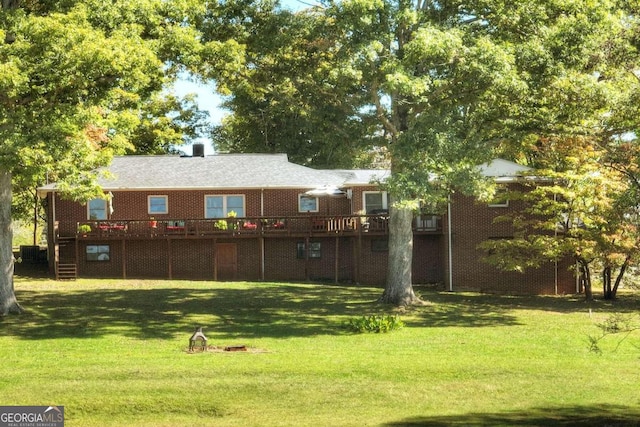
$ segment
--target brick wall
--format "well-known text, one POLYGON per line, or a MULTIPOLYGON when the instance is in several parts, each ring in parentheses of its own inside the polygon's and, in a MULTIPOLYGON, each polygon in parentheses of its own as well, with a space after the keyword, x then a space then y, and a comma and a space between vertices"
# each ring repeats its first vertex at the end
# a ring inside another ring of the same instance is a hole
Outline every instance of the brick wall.
MULTIPOLYGON (((502 215, 521 211, 524 207, 521 201, 509 201, 508 207, 493 207, 468 197, 457 196, 453 198, 451 208, 453 273, 453 290, 470 290, 488 292, 531 294, 554 294, 557 280, 557 293, 573 293, 575 289, 575 281, 567 263, 563 263, 557 267, 552 263, 545 265, 538 269, 531 269, 523 273, 502 271, 481 260, 483 252, 477 248, 479 244, 488 239, 511 238, 515 234, 511 222, 495 222, 496 218, 502 215)), ((445 278, 448 278, 448 269, 445 262, 445 278)), ((445 222, 445 236, 449 233, 445 222)), ((445 243, 445 254, 448 247, 445 243)))
POLYGON ((444 273, 443 264, 446 258, 444 255, 443 236, 439 235, 428 235, 424 236, 420 235, 414 237, 413 260, 412 276, 414 284, 433 284, 437 283, 442 284, 444 281, 444 273))
POLYGON ((333 282, 335 278, 337 259, 338 281, 343 282, 354 282, 354 239, 350 238, 334 237, 311 238, 308 242, 318 242, 322 245, 320 258, 298 258, 297 247, 298 243, 305 243, 306 239, 302 238, 289 238, 279 239, 273 238, 265 239, 265 280, 303 281, 308 279, 314 281, 328 281, 333 282))
MULTIPOLYGON (((190 279, 214 279, 216 243, 235 243, 237 250, 237 280, 259 280, 262 276, 262 245, 264 245, 264 279, 274 281, 335 280, 336 268, 339 281, 383 286, 386 280, 388 252, 384 250, 384 237, 364 235, 360 237, 314 237, 311 241, 322 240, 322 258, 305 260, 297 258, 297 242, 304 242, 304 238, 285 237, 221 239, 172 239, 109 241, 111 248, 111 260, 107 262, 86 261, 84 245, 97 242, 80 242, 78 263, 80 276, 109 277, 122 277, 124 267, 127 277, 168 277, 190 279)), ((514 231, 509 223, 493 223, 497 216, 520 209, 519 203, 511 201, 508 207, 490 207, 466 197, 457 196, 453 200, 452 209, 453 289, 492 292, 548 294, 555 292, 556 280, 559 293, 574 293, 575 281, 566 263, 556 268, 552 264, 523 274, 502 272, 483 262, 477 245, 485 239, 511 237, 514 231)), ((236 191, 173 191, 115 192, 113 220, 148 220, 147 195, 168 195, 168 215, 153 215, 158 219, 201 219, 204 215, 204 196, 208 194, 240 194, 236 191)), ((446 283, 448 279, 448 242, 447 217, 442 220, 444 235, 414 236, 413 283, 446 283)), ((250 217, 305 215, 298 212, 298 196, 303 190, 282 190, 267 189, 244 191, 246 215, 250 217)), ((342 197, 319 199, 319 214, 348 214, 362 210, 362 191, 366 188, 355 188, 352 200, 342 197)), ((72 223, 85 221, 87 217, 87 206, 57 198, 55 204, 57 220, 72 223)), ((60 248, 60 260, 75 259, 75 245, 71 244, 60 248)), ((49 243, 55 241, 50 233, 49 243)), ((53 205, 49 202, 50 213, 53 205)))
MULTIPOLYGON (((211 240, 180 240, 176 239, 171 241, 172 269, 172 277, 176 279, 185 279, 212 280, 214 276, 214 248, 211 240)), ((131 262, 135 262, 135 254, 131 255, 131 262)))
POLYGON ((382 286, 386 283, 387 267, 388 251, 381 251, 380 247, 387 239, 381 236, 372 237, 368 236, 363 236, 360 241, 355 243, 360 246, 358 250, 359 256, 356 261, 358 264, 358 282, 365 285, 371 285, 382 286))
MULTIPOLYGON (((205 214, 205 195, 232 195, 245 194, 245 202, 246 216, 250 217, 269 216, 284 216, 305 215, 298 211, 298 197, 305 190, 286 190, 266 189, 264 190, 220 191, 205 190, 191 191, 114 191, 113 204, 114 212, 109 218, 113 220, 146 220, 150 216, 147 210, 147 198, 152 195, 161 196, 167 196, 168 204, 168 214, 153 214, 154 218, 158 220, 169 219, 203 219, 205 214)), ((87 220, 87 209, 86 205, 56 197, 56 220, 63 222, 81 222, 87 220)), ((345 197, 319 197, 319 215, 346 214, 352 214, 351 201, 345 197)), ((362 205, 360 200, 357 205, 362 205)))

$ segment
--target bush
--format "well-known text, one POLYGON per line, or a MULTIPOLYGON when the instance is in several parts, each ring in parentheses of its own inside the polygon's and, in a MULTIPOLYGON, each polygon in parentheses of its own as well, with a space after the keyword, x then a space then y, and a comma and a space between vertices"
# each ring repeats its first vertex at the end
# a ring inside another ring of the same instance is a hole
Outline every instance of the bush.
POLYGON ((374 332, 377 333, 385 333, 394 330, 401 329, 405 324, 398 316, 384 315, 372 315, 368 316, 363 316, 359 318, 351 319, 346 326, 351 330, 358 333, 374 332))
POLYGON ((226 230, 228 229, 228 225, 226 220, 222 219, 217 221, 214 223, 214 229, 219 230, 226 230))
POLYGON ((624 334, 619 340, 616 349, 619 347, 622 342, 626 340, 629 335, 635 331, 640 330, 640 324, 635 324, 633 317, 617 313, 613 313, 603 322, 596 325, 601 330, 601 334, 599 336, 589 335, 588 338, 590 351, 595 353, 602 354, 600 343, 604 338, 610 335, 624 334))

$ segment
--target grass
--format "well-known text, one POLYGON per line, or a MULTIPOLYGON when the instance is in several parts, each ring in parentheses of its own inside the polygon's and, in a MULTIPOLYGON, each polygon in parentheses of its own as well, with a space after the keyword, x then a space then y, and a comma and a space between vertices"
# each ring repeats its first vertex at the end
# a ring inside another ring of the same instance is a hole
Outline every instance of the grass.
POLYGON ((421 290, 427 305, 400 312, 374 303, 381 289, 307 284, 191 282, 187 281, 83 280, 64 282, 17 277, 16 294, 29 313, 0 319, 0 405, 64 405, 67 426, 302 426, 597 425, 640 426, 640 333, 634 332, 621 342, 619 334, 600 341, 601 355, 590 351, 588 337, 600 333, 596 325, 615 313, 637 318, 640 309, 640 295, 623 292, 617 302, 588 302, 572 297, 514 297, 421 290), (343 326, 349 320, 371 314, 398 314, 406 327, 386 334, 353 334, 343 326), (203 325, 211 346, 247 345, 251 352, 188 352, 188 339, 196 325, 203 325))

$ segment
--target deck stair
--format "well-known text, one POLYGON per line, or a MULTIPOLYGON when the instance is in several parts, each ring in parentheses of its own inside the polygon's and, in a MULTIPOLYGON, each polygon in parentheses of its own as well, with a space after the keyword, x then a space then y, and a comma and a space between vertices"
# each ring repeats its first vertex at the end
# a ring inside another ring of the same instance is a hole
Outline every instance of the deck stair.
POLYGON ((77 265, 74 263, 58 263, 56 267, 56 276, 57 280, 73 280, 77 279, 77 265))
POLYGON ((60 256, 60 248, 76 244, 74 238, 59 238, 57 243, 55 246, 55 270, 56 280, 76 280, 78 276, 77 271, 77 264, 75 259, 66 259, 62 260, 60 256))

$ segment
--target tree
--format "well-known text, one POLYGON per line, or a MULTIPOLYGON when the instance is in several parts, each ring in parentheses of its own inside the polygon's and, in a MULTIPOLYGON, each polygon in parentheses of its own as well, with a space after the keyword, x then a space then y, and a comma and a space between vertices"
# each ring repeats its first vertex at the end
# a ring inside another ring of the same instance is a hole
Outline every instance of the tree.
POLYGON ((267 1, 254 3, 248 8, 231 1, 228 9, 218 10, 222 22, 243 22, 242 27, 230 29, 228 25, 208 26, 207 41, 231 37, 243 46, 244 66, 232 73, 216 79, 219 90, 226 96, 223 106, 233 112, 213 132, 213 142, 219 150, 239 152, 285 152, 297 163, 318 167, 350 167, 353 161, 370 143, 369 137, 373 132, 373 121, 356 110, 363 101, 355 102, 351 99, 364 96, 352 81, 339 79, 335 72, 333 58, 334 30, 324 17, 315 13, 294 14, 288 11, 277 11, 275 4, 267 1), (228 15, 238 10, 242 11, 242 18, 228 15))
POLYGON ((173 15, 175 11, 162 1, 127 2, 67 1, 62 2, 2 0, 0 14, 0 315, 23 311, 14 295, 11 224, 12 184, 17 184, 23 189, 48 175, 49 179, 60 183, 60 189, 72 197, 84 199, 99 192, 92 171, 108 163, 113 154, 122 153, 129 147, 129 138, 138 121, 136 114, 141 102, 163 88, 166 59, 171 52, 165 40, 180 41, 190 30, 182 28, 186 18, 173 15))
POLYGON ((523 272, 532 267, 538 267, 544 262, 561 261, 568 256, 574 260, 581 284, 587 299, 592 299, 592 269, 597 266, 601 269, 605 298, 613 298, 632 257, 638 253, 637 244, 640 236, 636 225, 629 215, 635 211, 628 204, 628 185, 619 172, 602 164, 606 154, 593 139, 581 137, 540 140, 538 145, 537 160, 538 169, 532 172, 532 179, 522 192, 511 192, 508 197, 524 200, 527 207, 521 212, 498 219, 512 222, 516 231, 513 239, 487 241, 481 246, 489 252, 485 260, 503 269, 523 272), (612 273, 619 268, 615 283, 612 287, 612 273))
POLYGON ((181 98, 169 93, 158 93, 143 102, 138 111, 137 124, 130 136, 131 148, 127 149, 127 154, 163 154, 179 152, 182 145, 193 141, 199 137, 203 137, 208 134, 210 127, 208 120, 208 113, 199 109, 193 94, 181 98))
POLYGON ((635 141, 622 141, 614 139, 604 144, 605 156, 602 166, 617 173, 625 190, 621 192, 612 207, 613 214, 606 225, 606 229, 611 232, 613 238, 605 242, 602 280, 603 284, 603 295, 605 299, 614 299, 623 277, 632 260, 637 259, 640 249, 640 168, 640 148, 635 141), (612 269, 619 267, 618 274, 612 285, 612 269))
MULTIPOLYGON (((386 185, 391 197, 388 283, 380 300, 403 306, 418 301, 411 284, 412 243, 411 224, 413 211, 422 205, 434 210, 445 206, 452 191, 475 195, 490 192, 490 185, 479 176, 476 166, 492 158, 497 149, 519 153, 518 144, 531 134, 574 125, 587 115, 580 112, 582 94, 596 99, 598 91, 590 93, 597 79, 592 75, 602 62, 595 55, 620 25, 614 2, 514 2, 501 0, 456 2, 369 0, 347 0, 289 15, 266 8, 236 14, 232 22, 246 25, 207 34, 222 41, 227 33, 240 38, 246 57, 236 76, 223 75, 216 81, 230 98, 227 104, 233 114, 219 131, 234 150, 252 150, 272 144, 266 150, 283 149, 308 161, 333 144, 327 138, 326 122, 306 119, 330 110, 331 125, 343 129, 344 135, 360 132, 358 150, 383 148, 388 153, 393 176, 386 185), (287 22, 285 34, 270 38, 265 35, 274 28, 264 22, 287 22), (286 39, 289 28, 294 28, 293 34, 304 34, 299 43, 286 39), (277 132, 280 125, 286 126, 285 132, 277 132), (299 119, 302 134, 296 131, 299 119)), ((325 155, 325 163, 338 161, 325 155)), ((353 159, 352 149, 343 150, 353 159)))
MULTIPOLYGON (((537 264, 540 258, 557 259, 563 254, 572 256, 576 261, 580 280, 584 287, 587 298, 591 298, 591 269, 596 268, 601 271, 604 298, 613 299, 628 267, 637 254, 638 243, 639 169, 640 159, 637 146, 639 81, 638 76, 638 5, 625 2, 617 4, 604 4, 595 12, 602 24, 586 46, 592 46, 587 50, 576 49, 576 44, 562 45, 557 41, 554 45, 566 49, 574 65, 552 81, 547 92, 539 85, 538 97, 530 105, 538 110, 538 114, 527 113, 528 120, 519 123, 517 130, 525 136, 519 144, 508 147, 512 155, 539 169, 534 174, 548 179, 555 184, 543 186, 526 197, 532 205, 532 211, 540 215, 537 220, 544 234, 521 227, 519 237, 509 242, 488 242, 485 246, 493 252, 489 259, 504 268, 521 270, 537 264), (559 224, 561 233, 556 237, 552 236, 559 224)), ((559 34, 569 34, 583 31, 586 14, 575 15, 573 31, 567 19, 559 34)))

